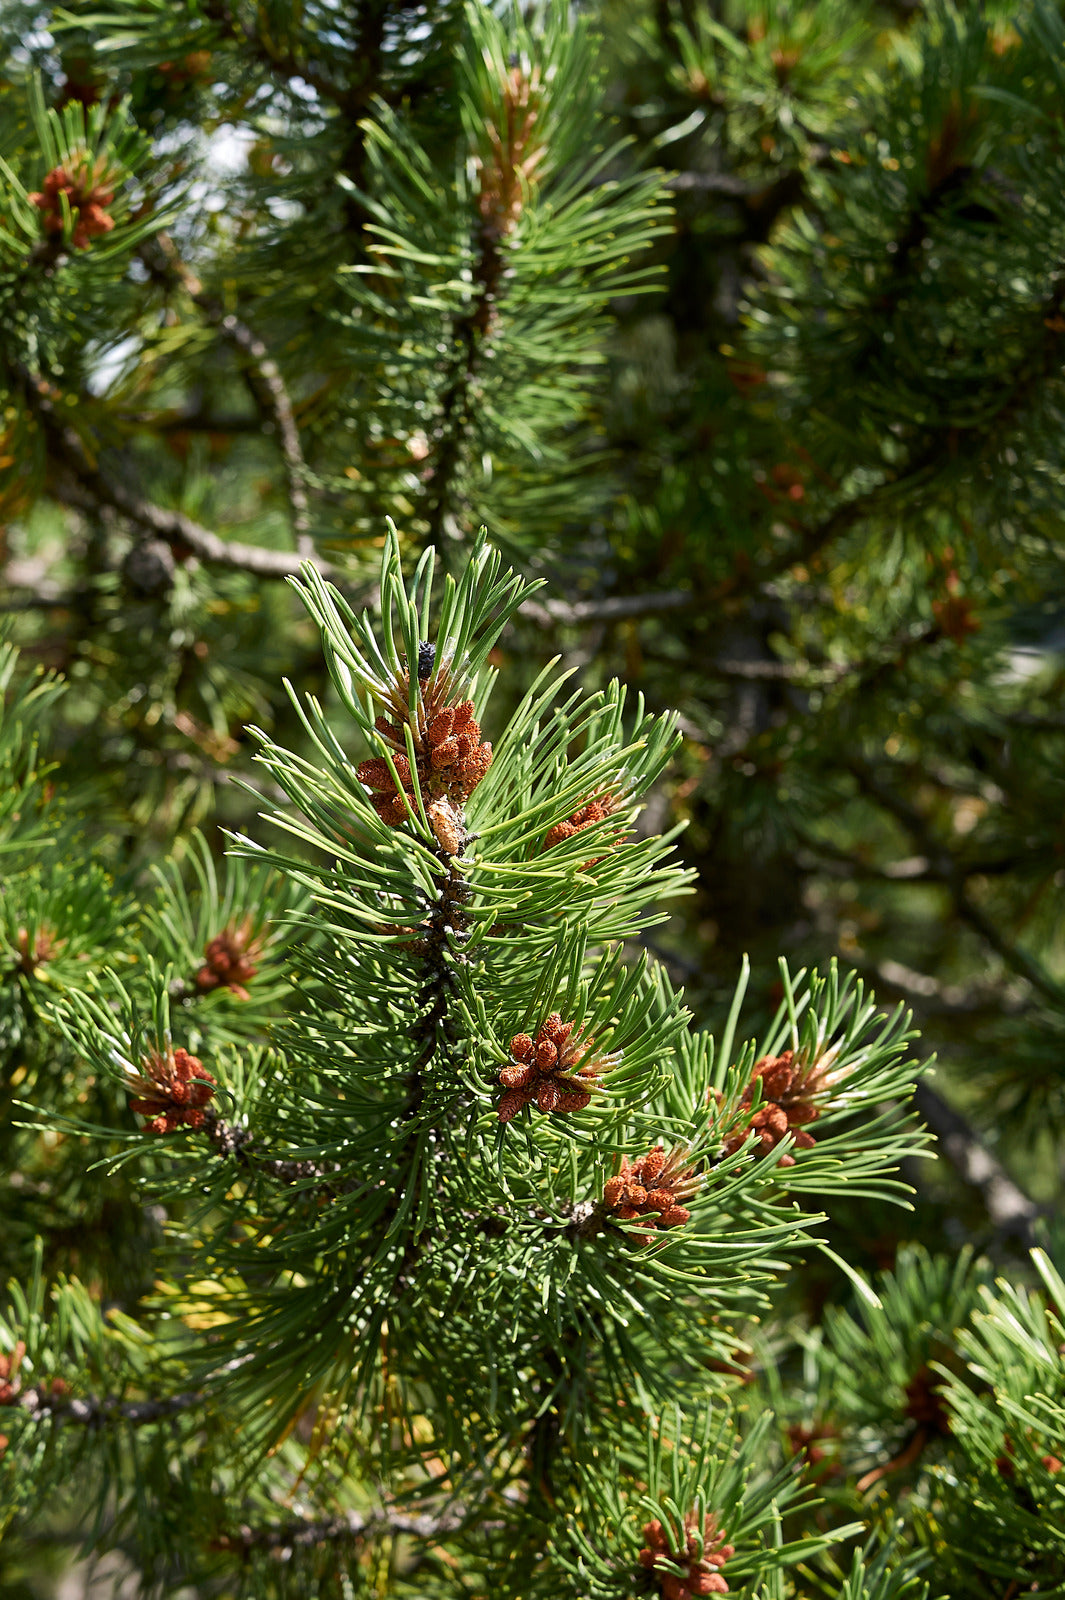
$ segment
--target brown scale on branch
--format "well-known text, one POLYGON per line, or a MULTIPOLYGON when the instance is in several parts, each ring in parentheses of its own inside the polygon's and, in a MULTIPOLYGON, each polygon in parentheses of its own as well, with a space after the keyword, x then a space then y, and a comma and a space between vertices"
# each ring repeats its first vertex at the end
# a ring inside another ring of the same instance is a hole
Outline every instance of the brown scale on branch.
POLYGON ((734 1553, 734 1547, 726 1542, 726 1532, 719 1528, 716 1514, 706 1514, 700 1534, 694 1512, 685 1517, 683 1547, 678 1550, 674 1543, 675 1535, 656 1518, 643 1527, 644 1546, 639 1553, 639 1565, 653 1574, 664 1600, 693 1600, 697 1597, 729 1593, 729 1587, 721 1571, 734 1553), (683 1577, 662 1568, 666 1561, 686 1570, 683 1577))
POLYGON ((543 1113, 566 1113, 583 1109, 587 1106, 601 1074, 616 1063, 618 1056, 593 1055, 591 1042, 575 1034, 576 1023, 563 1021, 559 1012, 548 1015, 533 1037, 527 1034, 517 1034, 510 1040, 511 1062, 500 1071, 500 1081, 505 1091, 498 1107, 499 1122, 507 1123, 526 1106, 535 1104, 543 1113))
MULTIPOLYGON (((809 1067, 790 1049, 777 1056, 764 1057, 755 1063, 751 1078, 741 1096, 740 1111, 751 1106, 760 1087, 762 1101, 744 1126, 726 1137, 723 1147, 725 1156, 736 1153, 744 1144, 750 1131, 757 1135, 756 1152, 763 1155, 773 1151, 788 1134, 797 1148, 810 1149, 816 1142, 805 1128, 820 1116, 822 1107, 814 1103, 814 1097, 822 1093, 830 1081, 827 1075, 828 1057, 809 1067)), ((795 1165, 795 1157, 786 1152, 780 1159, 780 1166, 795 1165)))
POLYGON ((691 1214, 683 1203, 697 1191, 700 1180, 691 1167, 685 1167, 686 1152, 678 1149, 667 1155, 662 1146, 656 1146, 632 1164, 625 1157, 617 1175, 608 1180, 604 1188, 604 1204, 618 1220, 643 1219, 648 1232, 633 1233, 632 1237, 638 1244, 649 1245, 654 1242, 656 1232, 680 1226, 689 1221, 691 1214))
POLYGON ((502 114, 497 123, 488 123, 486 131, 491 153, 488 159, 481 159, 478 202, 481 251, 478 278, 483 290, 474 315, 474 325, 481 334, 489 332, 494 316, 494 298, 503 266, 499 247, 514 230, 522 214, 526 192, 544 158, 547 149, 536 137, 541 105, 541 81, 538 67, 527 75, 517 66, 510 69, 502 83, 502 114))
POLYGON ((74 249, 87 249, 92 238, 110 232, 116 224, 106 208, 114 201, 115 177, 103 157, 92 157, 88 152, 72 153, 66 163, 56 166, 44 178, 42 191, 30 193, 27 199, 41 211, 44 228, 48 234, 61 235, 64 230, 63 194, 67 199, 72 228, 70 242, 74 249))
POLYGON ((482 740, 471 699, 451 700, 453 676, 448 662, 435 667, 422 646, 419 652, 418 687, 413 716, 410 707, 410 681, 407 672, 397 677, 386 702, 386 710, 376 718, 375 728, 391 754, 395 775, 383 757, 362 762, 357 771, 358 779, 371 790, 371 802, 381 819, 396 828, 417 814, 414 784, 415 772, 429 822, 440 846, 449 857, 461 853, 466 837, 462 806, 490 769, 493 757, 491 744, 482 740), (407 752, 405 730, 409 728, 415 756, 414 773, 407 752))
POLYGON ((195 979, 196 989, 203 994, 221 987, 228 988, 235 998, 245 1001, 251 998, 246 986, 259 970, 253 958, 259 953, 259 942, 251 937, 252 919, 246 916, 239 924, 232 924, 206 943, 205 964, 197 973, 195 979))
POLYGON ((496 122, 487 122, 488 153, 479 158, 478 221, 474 239, 476 258, 472 275, 476 290, 472 305, 454 324, 455 365, 452 376, 441 397, 439 418, 432 435, 435 448, 426 514, 430 542, 437 542, 447 526, 454 483, 461 470, 464 445, 474 422, 474 388, 484 342, 490 336, 497 317, 497 304, 506 265, 505 243, 521 219, 528 190, 547 151, 540 133, 542 89, 538 68, 527 76, 520 67, 509 68, 500 84, 502 107, 496 122))
POLYGON ((184 1125, 196 1130, 203 1127, 208 1115, 204 1109, 214 1096, 216 1080, 203 1066, 201 1061, 184 1049, 168 1047, 164 1054, 155 1050, 141 1060, 141 1075, 133 1077, 128 1086, 133 1093, 129 1103, 131 1110, 148 1118, 147 1129, 157 1133, 169 1133, 184 1125))

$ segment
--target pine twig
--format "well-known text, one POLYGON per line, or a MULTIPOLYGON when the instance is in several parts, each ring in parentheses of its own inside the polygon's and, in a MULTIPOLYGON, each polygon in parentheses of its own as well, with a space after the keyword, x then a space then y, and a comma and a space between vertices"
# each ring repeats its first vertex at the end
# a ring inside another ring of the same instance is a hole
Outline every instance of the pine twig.
POLYGON ((313 559, 314 546, 309 534, 310 511, 306 489, 306 465, 291 399, 281 373, 263 341, 235 314, 227 313, 220 302, 205 292, 197 275, 182 261, 169 235, 162 231, 139 255, 154 277, 179 283, 212 324, 239 351, 246 365, 246 379, 261 417, 275 429, 285 468, 288 498, 297 552, 301 559, 313 559))
POLYGON ((312 559, 315 547, 309 533, 310 513, 305 484, 306 466, 292 404, 280 371, 261 339, 233 314, 222 316, 218 325, 221 331, 247 357, 249 383, 258 404, 272 417, 285 465, 292 526, 297 552, 302 560, 312 559))

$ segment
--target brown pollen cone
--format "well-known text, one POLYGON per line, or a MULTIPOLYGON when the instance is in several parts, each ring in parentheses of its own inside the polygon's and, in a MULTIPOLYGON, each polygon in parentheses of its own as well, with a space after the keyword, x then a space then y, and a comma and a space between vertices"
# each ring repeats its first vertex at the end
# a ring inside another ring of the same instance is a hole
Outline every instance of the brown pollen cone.
POLYGON ((41 212, 46 232, 61 235, 64 223, 61 195, 66 194, 72 222, 71 245, 77 249, 88 248, 91 238, 113 230, 114 220, 106 209, 114 200, 114 179, 102 159, 92 160, 87 153, 78 158, 71 156, 67 164, 55 167, 44 178, 42 191, 29 194, 28 198, 41 212))
POLYGON ((838 1460, 834 1459, 835 1443, 840 1437, 839 1429, 827 1421, 815 1422, 809 1426, 797 1423, 788 1425, 787 1436, 793 1455, 801 1458, 806 1467, 810 1482, 820 1482, 827 1478, 841 1476, 842 1469, 838 1460))
POLYGON ((153 1052, 141 1061, 142 1074, 131 1081, 129 1087, 134 1093, 129 1103, 131 1110, 148 1118, 148 1130, 158 1133, 169 1133, 184 1125, 194 1129, 201 1127, 205 1120, 204 1106, 213 1098, 216 1079, 203 1067, 202 1062, 183 1048, 168 1050, 165 1055, 153 1052))
POLYGON ((951 1431, 949 1414, 943 1397, 942 1382, 927 1365, 922 1365, 906 1385, 906 1415, 917 1424, 931 1433, 949 1435, 951 1431))
MULTIPOLYGON (((545 835, 542 849, 547 850, 618 811, 618 801, 612 794, 605 793, 594 797, 564 820, 554 825, 545 835)), ((598 857, 582 864, 581 871, 588 870, 604 858, 598 857)), ((610 840, 608 848, 613 848, 620 840, 621 834, 610 840)))
POLYGON ((10 1404, 18 1392, 20 1385, 17 1374, 26 1349, 24 1341, 19 1340, 9 1355, 0 1355, 0 1405, 10 1404))
POLYGON ((700 1545, 694 1513, 685 1518, 683 1550, 673 1548, 673 1534, 658 1519, 649 1522, 643 1527, 644 1546, 639 1553, 639 1565, 652 1573, 665 1600, 692 1600, 696 1597, 729 1593, 729 1588, 721 1570, 734 1553, 734 1547, 726 1542, 726 1532, 718 1528, 717 1515, 709 1514, 704 1518, 700 1554, 700 1545), (684 1577, 662 1570, 661 1562, 667 1560, 686 1570, 684 1577))
POLYGON ((451 673, 445 668, 420 681, 415 723, 411 721, 406 674, 393 688, 387 715, 378 715, 374 726, 391 752, 395 780, 385 758, 375 758, 359 764, 357 776, 371 791, 371 802, 381 819, 392 826, 400 826, 417 812, 412 771, 404 731, 409 726, 415 753, 415 769, 426 811, 438 841, 447 854, 459 854, 465 838, 461 807, 491 767, 493 756, 491 744, 483 741, 471 699, 447 704, 451 673))
POLYGON ((246 984, 256 975, 258 968, 252 959, 258 952, 258 943, 251 939, 251 918, 246 918, 238 925, 231 925, 207 942, 205 949, 205 965, 196 973, 195 986, 202 994, 220 987, 228 988, 236 998, 247 1001, 250 997, 246 984))
POLYGON ((534 1037, 520 1033, 511 1040, 511 1062, 500 1071, 500 1081, 506 1091, 498 1107, 498 1119, 505 1124, 527 1105, 534 1104, 542 1111, 564 1113, 582 1109, 588 1105, 600 1071, 609 1061, 599 1058, 585 1065, 580 1064, 589 1053, 590 1042, 573 1037, 575 1023, 563 1023, 560 1013, 554 1012, 546 1019, 534 1037))
POLYGON ((692 1169, 684 1167, 685 1153, 679 1149, 667 1156, 662 1146, 656 1146, 633 1164, 623 1157, 621 1169, 604 1187, 604 1202, 619 1220, 645 1219, 648 1231, 631 1235, 638 1244, 647 1245, 653 1243, 655 1231, 681 1226, 689 1220, 691 1213, 681 1202, 694 1195, 700 1181, 692 1169))
POLYGON ((32 975, 35 968, 55 958, 65 942, 56 938, 54 930, 46 926, 42 926, 37 931, 31 946, 28 930, 24 928, 18 928, 16 943, 19 956, 19 966, 26 975, 32 975))
MULTIPOLYGON (((744 1144, 749 1130, 757 1134, 756 1154, 766 1154, 776 1148, 785 1136, 791 1133, 795 1147, 802 1149, 812 1148, 816 1141, 804 1128, 819 1117, 821 1108, 812 1103, 812 1097, 823 1088, 822 1079, 816 1067, 807 1069, 790 1049, 775 1057, 764 1057, 755 1063, 751 1079, 741 1096, 741 1108, 750 1106, 760 1081, 762 1098, 758 1109, 745 1127, 729 1135, 724 1142, 723 1151, 726 1156, 735 1153, 744 1144)), ((795 1165, 794 1155, 786 1153, 780 1159, 780 1166, 795 1165)))

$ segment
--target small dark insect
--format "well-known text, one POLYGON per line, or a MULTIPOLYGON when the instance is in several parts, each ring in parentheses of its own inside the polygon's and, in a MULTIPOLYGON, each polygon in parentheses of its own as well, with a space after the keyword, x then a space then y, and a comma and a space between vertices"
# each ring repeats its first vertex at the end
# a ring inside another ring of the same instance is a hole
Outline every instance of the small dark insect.
POLYGON ((418 653, 417 676, 420 681, 425 681, 431 675, 435 660, 436 647, 434 643, 426 641, 421 641, 418 647, 418 653))

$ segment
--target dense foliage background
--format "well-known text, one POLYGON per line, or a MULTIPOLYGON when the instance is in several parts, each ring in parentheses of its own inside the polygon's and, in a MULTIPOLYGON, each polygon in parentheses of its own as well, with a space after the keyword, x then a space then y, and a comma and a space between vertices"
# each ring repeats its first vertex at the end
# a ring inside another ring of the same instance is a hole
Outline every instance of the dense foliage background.
MULTIPOLYGON (((897 1337, 858 1333, 851 1282, 824 1256, 810 1255, 752 1369, 797 1449, 829 1451, 818 1482, 848 1506, 903 1481, 921 1507, 936 1499, 921 1475, 943 1412, 914 1413, 914 1374, 964 1360, 953 1339, 996 1267, 1035 1283, 1025 1252, 1038 1241, 1063 1265, 1052 1217, 1063 1163, 1065 612, 1061 575, 1065 489, 1065 21, 1051 2, 875 5, 859 0, 618 0, 532 12, 391 0, 7 3, 0 18, 6 74, 0 99, 0 601, 19 654, 7 690, 57 671, 68 687, 25 714, 53 768, 36 792, 50 855, 0 891, 0 1027, 4 1125, 2 1275, 29 1284, 38 1235, 45 1279, 76 1273, 92 1305, 132 1313, 155 1279, 151 1253, 164 1220, 127 1165, 101 1167, 72 1132, 32 1125, 21 1102, 106 1126, 134 1119, 57 1030, 48 1002, 107 967, 169 958, 190 984, 231 907, 282 893, 215 882, 229 829, 279 847, 279 829, 256 814, 279 795, 248 728, 306 756, 313 748, 282 680, 339 712, 317 630, 284 580, 311 556, 357 607, 372 600, 389 516, 409 567, 432 544, 442 571, 461 574, 481 522, 518 572, 548 583, 513 616, 495 648, 497 729, 552 655, 590 692, 618 676, 656 712, 677 709, 684 741, 638 823, 650 835, 687 823, 677 845, 695 891, 629 943, 660 957, 702 1026, 723 1023, 744 954, 750 956, 749 1030, 767 1024, 783 995, 777 965, 854 968, 887 1004, 904 1001, 940 1064, 915 1095, 942 1159, 907 1163, 913 1213, 845 1193, 829 1206, 831 1247, 858 1272, 890 1271, 897 1337), (897 1416, 876 1417, 873 1393, 831 1390, 831 1369, 880 1373, 938 1303, 897 1382, 897 1416), (876 1427, 913 1455, 877 1490, 876 1427), (917 1250, 988 1256, 961 1285, 917 1250)), ((933 1549, 932 1594, 1065 1594, 1065 1545, 1014 1555, 995 1495, 1009 1480, 1000 1432, 988 1486, 964 1466, 991 1550, 976 1576, 949 1564, 977 1536, 940 1518, 904 1529, 907 1547, 933 1549)), ((49 1524, 21 1514, 0 1554, 4 1594, 51 1595, 85 1528, 75 1497, 49 1524)), ((284 981, 285 941, 277 937, 238 1028, 266 1027, 284 981)), ((850 1552, 789 1593, 903 1594, 844 1582, 850 1552)))

